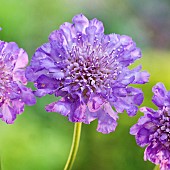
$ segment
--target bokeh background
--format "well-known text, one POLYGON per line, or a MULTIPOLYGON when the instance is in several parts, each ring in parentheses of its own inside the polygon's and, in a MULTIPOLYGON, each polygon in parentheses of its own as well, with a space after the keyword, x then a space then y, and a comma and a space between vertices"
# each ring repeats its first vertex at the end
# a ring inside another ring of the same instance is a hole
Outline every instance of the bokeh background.
MULTIPOLYGON (((136 41, 137 46, 141 48, 144 57, 133 65, 143 64, 143 69, 148 71, 151 75, 149 84, 138 86, 144 90, 145 99, 142 105, 146 105, 155 108, 151 101, 152 93, 151 88, 157 82, 164 82, 165 86, 170 90, 170 0, 142 0, 138 1, 134 0, 50 0, 0 0, 0 26, 3 30, 0 33, 0 39, 6 41, 15 41, 28 52, 30 59, 36 48, 47 41, 49 33, 54 30, 59 28, 62 23, 67 21, 71 22, 72 17, 76 14, 83 13, 90 19, 95 17, 104 22, 105 30, 106 34, 114 32, 131 36, 136 41)), ((13 125, 7 125, 1 121, 0 124, 0 152, 2 167, 3 170, 62 170, 67 159, 69 153, 72 140, 73 128, 73 123, 68 122, 67 118, 62 116, 57 113, 46 113, 44 109, 45 105, 57 99, 52 96, 45 96, 47 97, 37 99, 37 104, 32 107, 26 107, 24 113, 18 117, 13 125)), ((126 113, 120 114, 119 123, 116 131, 107 135, 101 134, 96 131, 97 121, 95 121, 89 125, 83 125, 80 146, 73 170, 151 170, 154 166, 152 163, 143 161, 143 156, 144 148, 137 147, 134 137, 129 134, 129 129, 137 120, 143 114, 139 112, 136 116, 132 118, 128 117, 126 113)))

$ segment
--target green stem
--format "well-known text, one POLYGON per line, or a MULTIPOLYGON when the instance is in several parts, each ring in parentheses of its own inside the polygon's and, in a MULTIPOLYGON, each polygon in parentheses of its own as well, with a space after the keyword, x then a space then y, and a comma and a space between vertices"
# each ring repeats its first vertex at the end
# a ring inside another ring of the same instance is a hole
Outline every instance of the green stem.
POLYGON ((156 165, 154 168, 154 170, 160 170, 159 165, 156 165))
POLYGON ((2 158, 0 156, 0 170, 2 170, 2 158))
POLYGON ((76 123, 75 122, 74 128, 74 132, 73 137, 72 144, 69 156, 65 166, 64 170, 71 170, 73 164, 75 160, 79 145, 80 137, 81 133, 81 129, 82 123, 80 122, 76 123))

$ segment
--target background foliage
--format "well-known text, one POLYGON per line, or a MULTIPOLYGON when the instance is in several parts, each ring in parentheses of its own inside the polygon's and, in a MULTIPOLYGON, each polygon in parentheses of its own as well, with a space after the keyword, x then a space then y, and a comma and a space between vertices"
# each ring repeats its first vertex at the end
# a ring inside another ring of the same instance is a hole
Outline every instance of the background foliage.
MULTIPOLYGON (((139 87, 143 89, 145 95, 145 99, 143 106, 155 107, 151 102, 152 93, 151 88, 157 82, 163 82, 170 91, 170 49, 169 51, 170 43, 170 0, 165 0, 161 1, 157 0, 143 0, 139 1, 131 0, 72 0, 13 0, 0 0, 0 25, 3 29, 0 33, 0 39, 6 41, 15 41, 28 52, 30 58, 38 46, 47 41, 48 36, 51 31, 58 29, 61 24, 66 21, 71 22, 72 17, 76 14, 83 13, 90 19, 95 17, 103 21, 105 26, 105 33, 116 33, 130 35, 137 42, 137 46, 141 48, 143 52, 143 58, 134 65, 142 64, 144 69, 151 73, 150 83, 139 87)), ((1 121, 0 124, 0 152, 3 170, 62 170, 66 161, 69 152, 72 139, 73 127, 73 123, 68 122, 67 118, 55 113, 45 113, 44 106, 49 103, 56 100, 53 96, 47 96, 37 100, 37 104, 33 107, 26 107, 24 113, 17 118, 15 124, 11 125, 7 125, 1 121)), ((96 131, 97 121, 95 121, 89 125, 83 125, 81 141, 77 159, 74 165, 74 170, 144 170, 150 170, 155 166, 149 162, 144 162, 143 157, 144 149, 137 146, 134 137, 129 134, 129 129, 136 121, 142 113, 139 112, 136 117, 130 118, 124 113, 120 115, 119 124, 115 132, 108 135, 101 134, 96 131)))

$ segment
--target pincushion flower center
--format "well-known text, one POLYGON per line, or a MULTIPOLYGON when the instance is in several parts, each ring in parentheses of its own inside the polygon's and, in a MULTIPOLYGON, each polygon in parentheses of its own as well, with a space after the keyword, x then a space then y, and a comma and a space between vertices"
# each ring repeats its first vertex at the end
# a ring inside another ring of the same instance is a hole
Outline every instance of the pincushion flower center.
POLYGON ((6 72, 4 70, 5 65, 4 64, 1 60, 0 63, 0 88, 1 90, 6 83, 5 79, 6 80, 8 80, 8 74, 6 74, 6 72))
MULTIPOLYGON (((100 90, 107 88, 110 88, 110 83, 117 78, 117 76, 120 72, 118 66, 117 68, 118 63, 116 61, 113 57, 106 54, 102 54, 102 51, 95 48, 90 52, 89 51, 91 50, 84 52, 82 48, 75 46, 77 47, 73 47, 72 51, 70 53, 70 57, 68 58, 68 62, 67 67, 65 70, 68 74, 69 77, 76 83, 80 86, 80 89, 87 87, 89 88, 91 92, 95 92, 96 90, 100 88, 100 90)), ((89 48, 84 48, 87 49, 89 48)))
POLYGON ((5 85, 5 83, 9 82, 11 78, 11 74, 10 67, 9 69, 3 61, 1 61, 1 57, 2 58, 0 55, 0 85, 3 84, 1 85, 5 85))
POLYGON ((170 124, 169 120, 170 122, 170 117, 169 117, 167 112, 165 111, 163 111, 163 113, 160 119, 159 118, 160 123, 161 124, 156 126, 158 127, 157 130, 154 135, 156 136, 154 137, 158 137, 159 140, 164 146, 169 147, 170 145, 170 124))
POLYGON ((12 78, 11 72, 8 70, 10 70, 3 61, 0 60, 0 103, 4 101, 5 99, 6 101, 6 96, 10 94, 10 85, 12 78))

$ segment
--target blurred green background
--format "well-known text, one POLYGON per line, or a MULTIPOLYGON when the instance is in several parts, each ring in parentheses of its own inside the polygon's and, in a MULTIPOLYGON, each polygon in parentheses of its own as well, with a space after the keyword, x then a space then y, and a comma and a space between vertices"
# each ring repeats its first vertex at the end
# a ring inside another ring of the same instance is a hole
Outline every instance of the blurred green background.
MULTIPOLYGON (((151 103, 152 91, 152 87, 157 82, 164 82, 168 90, 170 90, 170 24, 170 0, 165 0, 161 1, 157 0, 142 0, 138 1, 132 0, 48 0, 0 0, 0 25, 3 29, 0 33, 0 39, 6 41, 15 41, 28 52, 30 58, 38 46, 47 41, 48 36, 51 31, 58 29, 61 24, 66 21, 71 22, 72 17, 76 14, 83 13, 90 19, 95 17, 104 22, 105 30, 106 34, 114 32, 116 33, 130 35, 137 42, 137 46, 141 48, 143 53, 143 58, 135 63, 135 65, 142 64, 144 70, 149 71, 151 75, 149 84, 138 86, 144 90, 145 99, 142 105, 146 105, 150 107, 156 107, 151 103)), ((18 117, 13 125, 7 125, 1 121, 0 124, 0 152, 3 170, 62 170, 67 159, 72 141, 73 123, 68 122, 67 118, 55 113, 45 113, 44 106, 49 103, 56 100, 52 95, 37 99, 37 104, 33 107, 26 107, 24 113, 18 117)), ((143 113, 138 113, 136 117, 130 118, 125 113, 120 115, 118 122, 119 124, 115 132, 106 135, 96 132, 97 121, 92 122, 90 125, 83 125, 80 146, 73 170, 151 170, 154 166, 152 163, 143 161, 143 156, 144 148, 137 147, 134 136, 129 135, 129 129, 143 113)))

